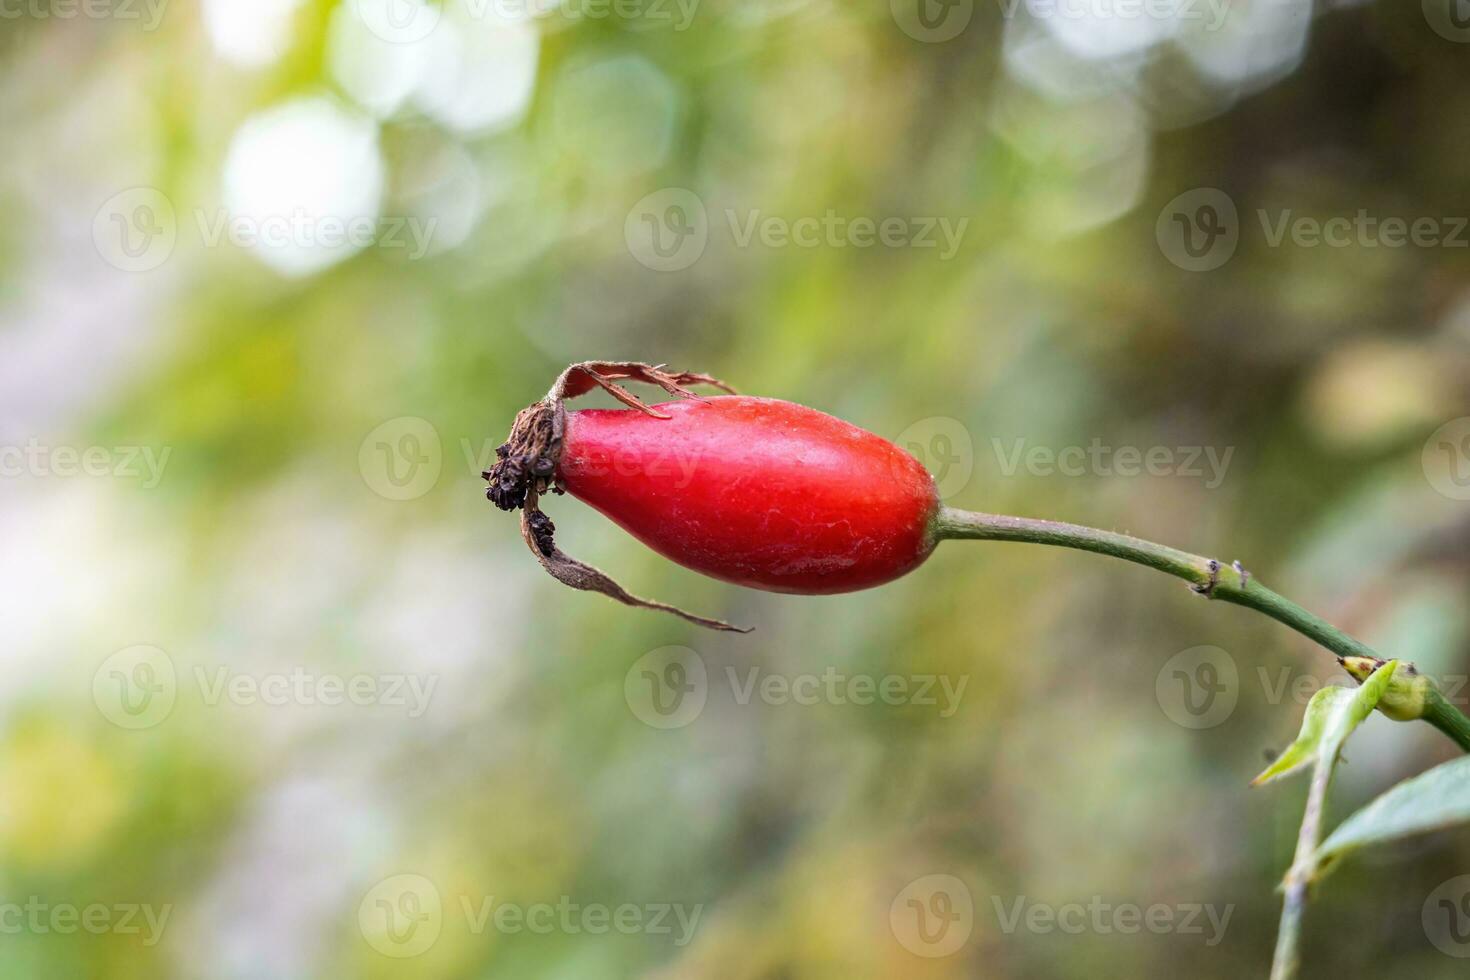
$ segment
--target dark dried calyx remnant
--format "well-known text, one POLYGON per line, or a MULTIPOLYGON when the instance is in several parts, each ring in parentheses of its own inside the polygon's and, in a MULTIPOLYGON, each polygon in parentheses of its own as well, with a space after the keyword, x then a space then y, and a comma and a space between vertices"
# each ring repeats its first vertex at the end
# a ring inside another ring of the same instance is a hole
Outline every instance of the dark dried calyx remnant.
POLYGON ((497 462, 481 476, 489 482, 485 496, 503 511, 521 510, 522 536, 538 560, 553 577, 572 588, 599 592, 626 604, 669 612, 696 624, 718 630, 749 632, 724 622, 695 615, 666 604, 634 596, 601 571, 563 553, 555 543, 555 524, 538 507, 539 498, 548 492, 563 493, 555 480, 561 455, 565 416, 564 401, 600 387, 622 403, 658 419, 669 418, 644 403, 614 381, 626 379, 653 384, 678 397, 697 398, 685 385, 708 384, 733 394, 733 389, 716 379, 702 374, 664 372, 661 367, 636 362, 583 362, 568 366, 544 398, 519 412, 506 442, 497 448, 497 462))
POLYGON ((536 510, 527 514, 527 523, 532 539, 543 557, 550 557, 555 553, 556 549, 554 538, 555 526, 549 517, 540 511, 536 510))
POLYGON ((508 441, 496 449, 498 461, 481 476, 490 483, 485 494, 500 510, 511 511, 524 507, 529 493, 562 492, 555 485, 555 476, 560 453, 560 440, 557 433, 556 416, 558 408, 543 402, 538 402, 519 412, 508 441))

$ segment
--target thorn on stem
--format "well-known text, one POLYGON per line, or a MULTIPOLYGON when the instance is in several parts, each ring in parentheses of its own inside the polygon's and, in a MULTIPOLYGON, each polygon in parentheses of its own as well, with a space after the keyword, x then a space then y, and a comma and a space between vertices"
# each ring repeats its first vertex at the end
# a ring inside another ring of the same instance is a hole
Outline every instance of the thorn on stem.
POLYGON ((1219 583, 1219 575, 1221 568, 1220 562, 1212 558, 1207 560, 1208 582, 1201 584, 1197 584, 1190 586, 1193 591, 1208 598, 1212 598, 1214 590, 1219 583))
POLYGON ((1250 576, 1249 572, 1238 559, 1232 562, 1232 567, 1236 572, 1240 579, 1240 587, 1243 591, 1248 583, 1250 576))

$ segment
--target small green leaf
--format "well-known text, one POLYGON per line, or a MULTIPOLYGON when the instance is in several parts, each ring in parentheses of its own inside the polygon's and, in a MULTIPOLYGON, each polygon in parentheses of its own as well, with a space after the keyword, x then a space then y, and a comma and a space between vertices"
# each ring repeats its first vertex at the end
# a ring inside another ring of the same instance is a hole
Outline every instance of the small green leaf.
POLYGON ((1259 785, 1292 772, 1314 760, 1328 723, 1328 716, 1341 709, 1356 693, 1343 687, 1329 686, 1321 689, 1313 696, 1306 709, 1300 732, 1296 740, 1274 760, 1272 764, 1253 780, 1253 785, 1259 785))
POLYGON ((1397 666, 1397 661, 1388 661, 1377 669, 1356 689, 1328 686, 1317 692, 1308 704, 1298 738, 1264 771, 1251 784, 1260 785, 1293 772, 1311 762, 1320 760, 1330 765, 1348 736, 1373 710, 1387 688, 1397 666))
POLYGON ((1342 822, 1318 849, 1317 858, 1319 863, 1357 848, 1443 828, 1470 821, 1470 756, 1446 763, 1400 783, 1342 822))

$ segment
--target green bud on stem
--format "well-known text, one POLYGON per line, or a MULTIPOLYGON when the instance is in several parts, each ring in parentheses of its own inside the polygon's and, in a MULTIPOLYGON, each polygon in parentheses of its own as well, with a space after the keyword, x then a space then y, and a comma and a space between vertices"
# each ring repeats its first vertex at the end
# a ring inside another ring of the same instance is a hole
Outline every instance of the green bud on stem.
MULTIPOLYGON (((1420 674, 1413 664, 1401 661, 1377 705, 1379 711, 1395 721, 1413 721, 1423 718, 1427 712, 1437 688, 1429 676, 1420 674)), ((1342 667, 1361 684, 1376 670, 1387 662, 1379 658, 1363 656, 1339 657, 1342 667)))

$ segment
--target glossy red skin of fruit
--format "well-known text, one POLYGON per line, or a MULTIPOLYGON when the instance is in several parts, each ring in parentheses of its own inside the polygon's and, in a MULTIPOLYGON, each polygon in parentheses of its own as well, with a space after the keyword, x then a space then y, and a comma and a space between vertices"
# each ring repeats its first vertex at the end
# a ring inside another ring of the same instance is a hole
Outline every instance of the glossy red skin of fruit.
POLYGON ((671 418, 659 419, 635 410, 583 410, 568 413, 558 474, 560 484, 663 556, 706 575, 744 586, 785 593, 826 594, 859 590, 891 581, 920 565, 936 545, 931 525, 940 503, 932 477, 914 457, 887 440, 817 410, 781 400, 740 396, 668 402, 654 407, 671 418))

